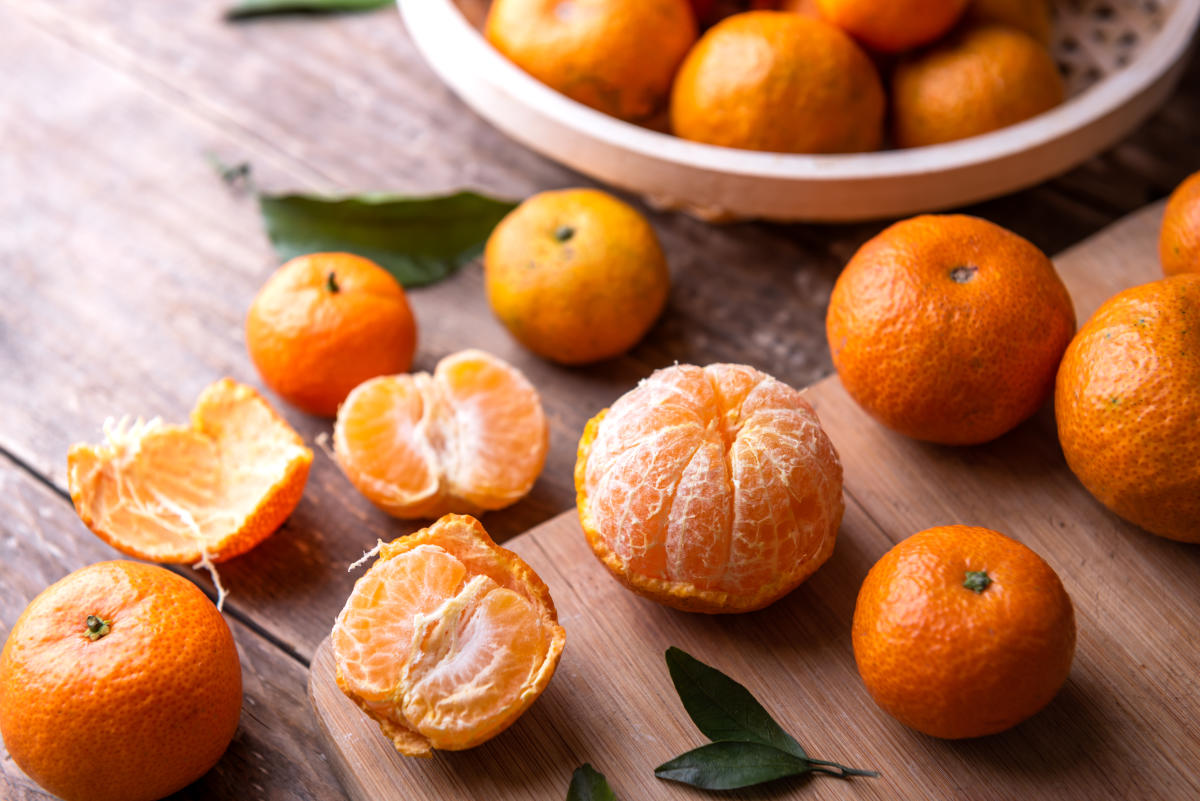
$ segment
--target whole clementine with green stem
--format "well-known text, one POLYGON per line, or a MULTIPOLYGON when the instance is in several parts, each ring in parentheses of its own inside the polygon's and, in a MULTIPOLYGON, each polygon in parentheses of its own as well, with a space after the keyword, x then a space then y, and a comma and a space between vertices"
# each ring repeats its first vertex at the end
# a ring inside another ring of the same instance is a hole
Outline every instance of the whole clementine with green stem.
POLYGON ((1200 273, 1200 172, 1196 172, 1183 181, 1172 193, 1166 206, 1160 231, 1159 248, 1160 259, 1164 272, 1167 276, 1182 273, 1200 273))
POLYGON ((998 532, 982 527, 955 525, 932 528, 909 537, 890 549, 870 570, 857 597, 852 629, 854 655, 863 683, 881 708, 905 725, 932 736, 955 739, 980 736, 1003 731, 1035 714, 1050 702, 1068 676, 1074 652, 1076 633, 1072 602, 1054 570, 1030 548, 998 532))
POLYGON ((265 383, 288 402, 311 414, 332 417, 351 390, 369 378, 408 371, 416 348, 416 325, 403 288, 390 273, 366 258, 347 253, 314 253, 289 260, 272 275, 254 299, 246 320, 246 343, 253 361, 265 383))
POLYGON ((211 601, 191 582, 161 567, 128 561, 108 561, 77 570, 47 588, 32 601, 14 625, 0 654, 0 734, 15 763, 44 789, 68 801, 153 801, 183 788, 211 769, 227 748, 238 726, 242 697, 240 664, 231 631, 211 601))
POLYGON ((840 274, 831 296, 826 327, 833 363, 847 392, 870 414, 890 429, 912 438, 943 444, 976 444, 994 439, 1033 415, 1050 395, 1061 355, 1075 330, 1072 300, 1049 259, 1031 242, 991 222, 964 215, 924 215, 894 224, 863 245, 840 274))
POLYGON ((1057 376, 1055 407, 1059 438, 1067 463, 1089 492, 1116 514, 1158 536, 1200 544, 1200 274, 1182 274, 1123 291, 1104 303, 1080 330, 1067 349, 1057 376))
POLYGON ((526 200, 499 223, 488 240, 484 254, 486 292, 494 313, 518 341, 542 357, 565 364, 582 364, 610 358, 625 352, 644 336, 662 312, 668 296, 670 281, 666 259, 651 225, 637 210, 607 193, 592 189, 570 189, 540 193, 526 200))

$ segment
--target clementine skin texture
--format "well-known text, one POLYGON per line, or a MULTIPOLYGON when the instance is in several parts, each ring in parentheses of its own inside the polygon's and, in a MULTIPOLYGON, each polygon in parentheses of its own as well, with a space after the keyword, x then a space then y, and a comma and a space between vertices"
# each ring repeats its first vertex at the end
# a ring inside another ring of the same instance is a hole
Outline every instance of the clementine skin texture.
POLYGON ((489 237, 484 256, 486 293, 493 312, 520 343, 544 358, 572 366, 619 356, 634 346, 656 322, 667 301, 671 281, 666 260, 653 228, 636 209, 606 193, 592 189, 570 189, 540 193, 530 198, 504 218, 489 237))
POLYGON ((249 353, 264 382, 277 394, 302 411, 330 418, 353 388, 372 377, 408 371, 416 346, 416 325, 403 288, 391 274, 368 259, 345 253, 318 253, 295 258, 279 268, 264 285, 253 302, 246 319, 246 340, 249 353))
POLYGON ((0 734, 15 763, 43 788, 66 801, 153 801, 180 790, 206 773, 222 756, 238 727, 242 697, 240 664, 231 631, 214 605, 192 583, 158 566, 126 561, 108 561, 79 569, 49 587, 33 600, 14 625, 0 655, 0 734))
POLYGON ((679 365, 657 371, 588 422, 579 445, 575 476, 580 524, 597 558, 627 587, 650 599, 686 611, 721 613, 753 611, 780 599, 816 571, 831 556, 843 511, 841 460, 802 393, 747 365, 716 364, 705 367, 679 365))
POLYGON ((906 726, 936 737, 952 739, 976 737, 1003 731, 1034 715, 1048 704, 1068 677, 1077 637, 1072 602, 1054 570, 1031 549, 997 532, 985 528, 957 525, 933 528, 911 536, 893 547, 870 569, 858 596, 851 628, 857 667, 868 691, 881 708, 906 726))
POLYGON ((1102 305, 1080 330, 1067 349, 1057 376, 1055 407, 1059 439, 1068 465, 1092 495, 1122 518, 1154 534, 1183 542, 1200 543, 1200 274, 1185 273, 1123 291, 1102 305))
POLYGON ((1188 177, 1174 191, 1167 202, 1160 231, 1159 254, 1164 273, 1169 276, 1184 273, 1200 273, 1200 171, 1188 177))
POLYGON ((664 107, 675 72, 696 37, 696 20, 688 0, 493 0, 485 23, 485 36, 494 47, 537 80, 572 99, 610 115, 629 121, 643 121, 664 107))
POLYGON ((843 270, 832 293, 825 324, 833 362, 846 391, 868 413, 890 429, 915 439, 944 444, 976 444, 994 439, 1033 415, 1051 394, 1060 358, 1076 327, 1072 301, 1049 259, 1031 242, 991 222, 963 215, 924 215, 894 224, 863 245, 843 270))
POLYGON ((801 153, 843 153, 875 150, 881 145, 885 98, 879 76, 872 62, 850 37, 826 22, 801 14, 779 11, 753 11, 729 17, 708 30, 685 59, 673 88, 670 112, 672 131, 682 138, 713 145, 761 151, 801 153))
POLYGON ((882 53, 896 53, 932 42, 951 29, 964 10, 967 0, 889 0, 882 2, 875 0, 817 0, 822 16, 848 33, 869 48, 882 53))
POLYGON ((931 48, 901 61, 892 76, 893 135, 898 148, 926 146, 968 138, 1014 125, 1063 103, 1065 89, 1054 60, 1044 45, 1023 31, 1001 25, 990 25, 962 30, 931 48))

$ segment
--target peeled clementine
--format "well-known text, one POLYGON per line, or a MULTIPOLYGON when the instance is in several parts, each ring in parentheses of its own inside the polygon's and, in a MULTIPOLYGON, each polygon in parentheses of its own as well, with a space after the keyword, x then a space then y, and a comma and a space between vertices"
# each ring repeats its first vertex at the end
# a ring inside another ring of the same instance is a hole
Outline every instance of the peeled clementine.
POLYGON ((0 656, 0 734, 15 763, 42 787, 67 801, 153 801, 183 788, 211 769, 229 745, 238 726, 242 697, 240 664, 232 635, 220 613, 194 584, 160 567, 127 561, 109 561, 79 569, 44 590, 28 606, 12 628, 0 656))
POLYGON ((75 444, 68 454, 68 486, 77 512, 89 529, 118 550, 141 559, 170 563, 219 562, 248 551, 276 530, 297 506, 304 489, 313 455, 293 429, 252 389, 227 378, 207 386, 198 399, 189 426, 166 424, 157 419, 105 425, 106 442, 98 445, 75 444))
POLYGON ((973 444, 995 439, 1032 415, 1050 395, 1061 355, 1076 328, 1072 302, 1049 259, 1031 242, 991 222, 963 215, 924 215, 894 224, 863 245, 839 276, 831 296, 826 325, 833 363, 847 392, 870 414, 890 429, 917 439, 946 444, 973 444))
POLYGON ((747 365, 716 364, 705 367, 679 365, 657 371, 588 422, 579 446, 575 478, 580 523, 595 554, 614 576, 635 592, 678 609, 711 613, 752 611, 776 601, 816 571, 831 554, 843 512, 842 469, 838 456, 811 407, 797 390, 747 365))
POLYGON ((425 373, 384 376, 365 382, 353 391, 339 410, 334 432, 334 450, 339 466, 358 490, 384 511, 401 518, 434 517, 450 512, 473 512, 507 507, 528 493, 543 468, 548 446, 548 424, 537 392, 520 371, 496 357, 479 350, 464 350, 441 359, 432 375, 425 373))
POLYGON ((475 518, 448 514, 428 528, 381 546, 377 560, 357 582, 335 624, 331 638, 339 687, 375 721, 401 754, 430 757, 432 749, 459 750, 481 744, 511 725, 545 689, 558 663, 565 640, 549 591, 533 570, 515 554, 496 545, 475 518))
POLYGON ((933 528, 911 536, 893 547, 871 568, 859 592, 852 627, 854 655, 864 684, 879 706, 902 723, 923 733, 942 738, 975 737, 1003 731, 1031 716, 1048 704, 1068 677, 1077 635, 1071 601, 1055 571, 1031 549, 997 532, 985 528, 956 525, 933 528))
POLYGON ((1056 379, 1055 406, 1059 437, 1068 465, 1093 496, 1123 518, 1159 536, 1200 544, 1200 274, 1181 274, 1121 292, 1102 305, 1083 326, 1066 350, 1056 379))

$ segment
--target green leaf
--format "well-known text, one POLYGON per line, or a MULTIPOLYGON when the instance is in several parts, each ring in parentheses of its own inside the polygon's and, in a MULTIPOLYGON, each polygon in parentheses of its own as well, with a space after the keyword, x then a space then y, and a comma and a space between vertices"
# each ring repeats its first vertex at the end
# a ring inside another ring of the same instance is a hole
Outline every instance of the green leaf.
POLYGON ((737 741, 762 744, 802 759, 808 757, 799 743, 780 726, 745 687, 718 670, 700 661, 678 648, 670 647, 666 653, 666 660, 671 677, 685 709, 699 730, 712 741, 737 741))
POLYGON ((657 767, 654 774, 659 778, 674 781, 709 790, 725 790, 746 787, 786 777, 801 775, 814 769, 807 760, 758 742, 721 741, 708 744, 687 752, 657 767))
POLYGON ((467 191, 450 195, 423 197, 370 194, 337 198, 295 194, 258 196, 267 232, 280 259, 286 260, 311 252, 348 251, 375 261, 394 275, 407 288, 438 282, 481 253, 492 228, 517 204, 467 191))
POLYGON ((566 801, 617 801, 616 797, 603 774, 593 768, 590 763, 585 763, 574 771, 567 795, 566 801))
POLYGON ((226 19, 240 19, 264 15, 302 12, 311 13, 326 13, 371 10, 394 4, 395 0, 240 0, 225 12, 226 19))

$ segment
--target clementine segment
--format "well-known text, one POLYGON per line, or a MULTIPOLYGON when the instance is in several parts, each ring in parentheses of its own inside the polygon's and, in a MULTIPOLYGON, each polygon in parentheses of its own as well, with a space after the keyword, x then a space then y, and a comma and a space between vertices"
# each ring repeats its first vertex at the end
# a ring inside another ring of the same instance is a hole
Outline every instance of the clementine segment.
POLYGON ((822 16, 874 50, 884 53, 896 53, 934 41, 948 31, 960 17, 968 0, 867 0, 817 0, 822 16))
POLYGON ((635 345, 655 323, 667 300, 670 282, 666 259, 652 227, 635 209, 604 192, 591 189, 573 189, 540 193, 528 199, 502 220, 490 236, 485 251, 485 283, 489 302, 497 317, 517 340, 540 356, 565 364, 583 364, 617 356, 635 345))
POLYGON ((1200 280, 1200 274, 1182 274, 1123 291, 1102 305, 1080 330, 1067 349, 1058 372, 1055 405, 1059 437, 1068 465, 1092 495, 1121 517, 1157 535, 1186 542, 1200 543, 1200 280))
POLYGON ((416 345, 416 326, 403 288, 390 273, 368 259, 346 253, 318 253, 295 258, 279 268, 264 285, 251 306, 246 321, 246 341, 252 360, 266 384, 284 400, 311 414, 332 417, 349 392, 360 383, 375 376, 408 371, 416 345))
POLYGON ((208 386, 196 402, 190 426, 164 424, 160 420, 106 423, 104 444, 75 444, 68 453, 68 487, 77 512, 89 529, 118 550, 141 559, 170 563, 219 562, 248 551, 276 530, 292 512, 302 496, 313 455, 293 429, 252 389, 227 378, 208 386))
POLYGON ((679 609, 712 613, 749 611, 768 605, 789 592, 820 567, 831 554, 843 511, 841 463, 813 410, 798 391, 748 366, 718 364, 705 367, 680 365, 657 371, 588 423, 579 445, 575 474, 578 510, 583 530, 595 554, 617 578, 637 593, 679 609))
POLYGON ((47 588, 31 602, 14 625, 0 654, 0 736, 16 764, 46 790, 68 801, 151 801, 178 791, 207 772, 224 753, 238 726, 242 696, 240 665, 231 632, 216 608, 192 583, 160 567, 126 561, 102 562, 76 571, 47 588))
POLYGON ((1169 276, 1182 273, 1200 273, 1200 171, 1191 175, 1176 188, 1168 200, 1160 230, 1159 247, 1160 260, 1165 274, 1169 276))
POLYGON ((889 428, 910 437, 943 444, 973 444, 995 439, 1032 415, 1050 395, 1061 355, 1076 328, 1072 301, 1049 259, 1029 241, 988 221, 961 215, 925 215, 896 223, 862 246, 844 269, 831 295, 826 328, 834 365, 847 392, 871 415, 889 428))
POLYGON ((729 17, 708 30, 684 60, 672 92, 670 113, 673 132, 682 138, 721 146, 763 151, 810 153, 839 153, 872 150, 880 147, 885 100, 881 82, 873 64, 848 36, 825 22, 800 14, 778 11, 753 11, 729 17))
POLYGON ((411 756, 431 756, 431 749, 460 750, 481 744, 512 724, 544 690, 556 668, 566 638, 546 585, 521 558, 494 543, 479 522, 468 516, 447 515, 428 528, 380 547, 378 561, 357 581, 331 635, 339 688, 377 722, 399 752, 411 756))
POLYGON ((933 528, 911 536, 892 548, 870 569, 857 598, 852 630, 855 659, 865 686, 882 709, 910 728, 941 738, 975 737, 1002 731, 1030 717, 1049 703, 1067 678, 1074 653, 1076 634, 1072 603, 1055 571, 1031 549, 997 532, 985 528, 956 525, 933 528))
POLYGON ((334 432, 334 450, 339 466, 354 485, 378 507, 397 517, 434 517, 453 511, 493 510, 510 505, 528 493, 542 470, 548 446, 548 425, 537 391, 517 369, 483 351, 467 350, 442 358, 434 372, 377 377, 357 387, 339 410, 334 432))
POLYGON ((572 99, 616 117, 633 121, 647 119, 664 105, 677 67, 696 38, 696 22, 688 0, 493 0, 486 20, 485 35, 493 46, 533 77, 572 99))

